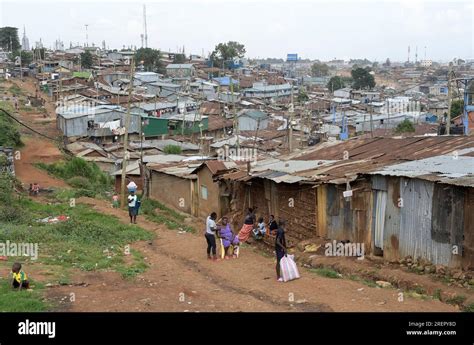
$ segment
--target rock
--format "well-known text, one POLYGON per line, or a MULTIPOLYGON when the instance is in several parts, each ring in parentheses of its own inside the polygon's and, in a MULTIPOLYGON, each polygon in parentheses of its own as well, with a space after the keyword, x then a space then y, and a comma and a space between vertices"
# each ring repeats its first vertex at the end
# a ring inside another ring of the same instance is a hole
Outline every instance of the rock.
POLYGON ((452 278, 459 280, 463 280, 465 277, 464 273, 461 271, 454 271, 452 276, 454 277, 452 278))
POLYGON ((356 290, 360 292, 364 290, 364 288, 358 288, 358 289, 356 290))
POLYGON ((435 266, 431 265, 427 265, 429 266, 425 266, 425 272, 428 273, 435 273, 436 271, 435 266))
POLYGON ((390 287, 393 285, 389 282, 385 281, 378 280, 380 281, 376 281, 376 284, 381 287, 386 288, 390 287))
POLYGON ((296 303, 297 304, 302 304, 307 302, 306 299, 299 299, 301 300, 297 300, 296 303))
POLYGON ((312 245, 311 240, 305 240, 298 242, 296 245, 297 249, 302 252, 304 252, 307 245, 312 245))
POLYGON ((309 253, 314 253, 318 251, 318 250, 321 246, 322 245, 311 244, 304 246, 304 252, 309 253))
POLYGON ((383 301, 376 304, 381 305, 387 304, 386 303, 386 301, 383 301))
POLYGON ((446 273, 446 267, 442 265, 435 265, 435 271, 437 274, 441 274, 442 275, 446 273))
POLYGON ((192 224, 194 222, 193 219, 194 218, 187 217, 189 218, 185 218, 184 221, 184 222, 188 224, 192 224))
POLYGON ((474 285, 474 279, 470 279, 469 283, 470 285, 474 285))

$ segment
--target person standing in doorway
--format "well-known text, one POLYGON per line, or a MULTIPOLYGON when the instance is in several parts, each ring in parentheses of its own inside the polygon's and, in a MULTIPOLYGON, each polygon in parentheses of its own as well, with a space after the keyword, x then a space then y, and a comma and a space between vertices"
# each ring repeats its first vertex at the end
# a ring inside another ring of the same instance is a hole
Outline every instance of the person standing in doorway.
POLYGON ((205 236, 207 243, 207 258, 215 261, 217 260, 216 247, 216 238, 215 238, 217 227, 216 222, 217 216, 216 212, 213 212, 207 217, 206 222, 206 227, 205 236), (211 251, 212 253, 212 258, 211 255, 211 251))
POLYGON ((130 219, 130 223, 136 224, 137 212, 136 204, 137 202, 137 195, 134 193, 136 192, 132 190, 129 195, 128 198, 128 206, 130 219))
POLYGON ((277 279, 279 282, 283 282, 281 275, 280 262, 283 257, 287 254, 287 247, 285 235, 285 229, 286 223, 284 220, 280 220, 278 229, 277 229, 275 241, 275 251, 277 260, 276 267, 277 279))

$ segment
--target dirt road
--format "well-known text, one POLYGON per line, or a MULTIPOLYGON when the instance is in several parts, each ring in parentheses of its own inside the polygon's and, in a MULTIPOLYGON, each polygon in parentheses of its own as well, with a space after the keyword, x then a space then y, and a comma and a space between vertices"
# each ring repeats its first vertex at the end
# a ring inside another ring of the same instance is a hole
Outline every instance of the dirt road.
MULTIPOLYGON (((301 267, 302 279, 282 284, 276 281, 274 271, 275 259, 264 256, 250 247, 242 248, 240 258, 215 262, 206 259, 204 236, 170 230, 139 217, 139 226, 156 233, 157 237, 154 241, 135 243, 131 247, 140 250, 146 257, 146 261, 151 267, 134 281, 124 281, 117 273, 80 273, 73 278, 76 283, 86 283, 91 285, 85 286, 69 286, 52 289, 52 296, 59 297, 75 293, 76 302, 68 303, 67 309, 73 311, 421 311, 456 311, 455 308, 434 300, 423 300, 406 297, 402 303, 398 301, 398 290, 392 289, 372 288, 357 282, 345 279, 333 279, 321 277, 301 267)), ((108 202, 82 197, 79 202, 86 203, 99 212, 116 216, 125 223, 129 221, 125 211, 111 208, 108 202)))

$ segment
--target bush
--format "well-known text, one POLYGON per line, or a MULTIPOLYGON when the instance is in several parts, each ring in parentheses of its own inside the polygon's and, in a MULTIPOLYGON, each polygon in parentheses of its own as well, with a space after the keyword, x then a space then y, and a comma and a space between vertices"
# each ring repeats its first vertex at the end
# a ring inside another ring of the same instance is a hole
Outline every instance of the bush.
POLYGON ((163 152, 167 154, 181 154, 182 152, 181 147, 177 145, 168 145, 164 147, 163 152))
POLYGON ((397 133, 414 132, 415 132, 415 128, 413 124, 409 119, 406 119, 397 125, 395 132, 396 131, 397 133))
POLYGON ((78 193, 76 193, 76 197, 83 196, 88 196, 93 197, 98 193, 102 193, 108 191, 112 188, 112 177, 106 173, 100 170, 97 164, 93 162, 88 162, 81 158, 75 157, 64 162, 57 162, 50 164, 38 163, 37 165, 41 168, 49 172, 50 174, 65 180, 73 187, 78 189, 78 193))
POLYGON ((80 176, 76 176, 67 180, 67 183, 72 186, 76 188, 82 189, 86 189, 90 187, 90 183, 88 179, 84 177, 80 176))
MULTIPOLYGON (((0 146, 4 146, 19 147, 23 145, 23 144, 20 138, 20 134, 17 123, 16 123, 2 111, 0 111, 0 146)), ((5 102, 0 102, 0 108, 5 110, 11 113, 12 111, 11 107, 5 102)))

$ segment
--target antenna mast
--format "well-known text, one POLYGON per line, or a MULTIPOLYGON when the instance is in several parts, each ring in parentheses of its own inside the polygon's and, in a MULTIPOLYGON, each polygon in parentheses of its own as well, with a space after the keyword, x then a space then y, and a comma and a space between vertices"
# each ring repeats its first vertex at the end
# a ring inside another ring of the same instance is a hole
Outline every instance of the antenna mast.
POLYGON ((144 34, 145 48, 148 48, 148 43, 147 38, 148 40, 147 31, 146 14, 146 5, 143 5, 143 11, 144 27, 144 34))

